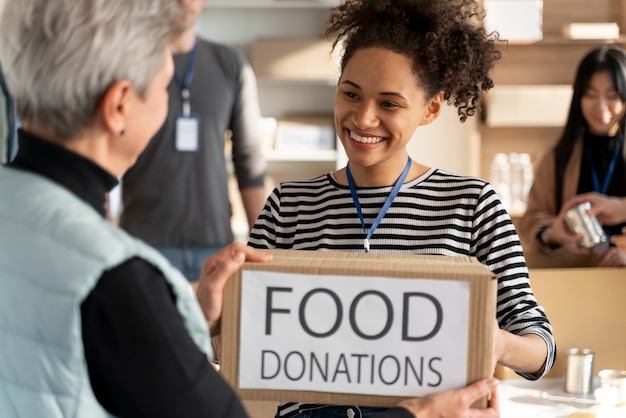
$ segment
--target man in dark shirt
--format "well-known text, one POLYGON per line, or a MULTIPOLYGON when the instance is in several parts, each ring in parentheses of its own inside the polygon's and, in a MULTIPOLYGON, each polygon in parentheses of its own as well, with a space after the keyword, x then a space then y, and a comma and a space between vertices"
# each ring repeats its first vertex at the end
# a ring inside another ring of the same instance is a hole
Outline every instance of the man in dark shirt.
POLYGON ((236 179, 248 226, 252 227, 263 207, 267 196, 264 185, 266 165, 260 131, 261 114, 257 94, 256 80, 252 68, 242 52, 229 46, 204 39, 196 33, 196 23, 207 0, 172 0, 180 3, 183 11, 177 20, 182 32, 170 43, 174 64, 174 75, 168 87, 169 97, 168 114, 164 123, 134 165, 124 174, 122 182, 122 212, 118 223, 125 230, 156 248, 191 281, 197 280, 202 260, 232 242, 234 237, 231 227, 232 210, 228 190, 229 175, 228 164, 224 156, 225 144, 232 150, 232 172, 236 179))

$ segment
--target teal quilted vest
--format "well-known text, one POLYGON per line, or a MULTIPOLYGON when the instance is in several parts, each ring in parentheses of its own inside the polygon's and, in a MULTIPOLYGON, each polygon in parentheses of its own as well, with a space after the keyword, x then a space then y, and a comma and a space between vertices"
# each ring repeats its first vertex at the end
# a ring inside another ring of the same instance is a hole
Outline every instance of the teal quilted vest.
POLYGON ((97 283, 103 272, 137 256, 156 266, 164 275, 176 296, 176 305, 192 338, 211 361, 213 356, 207 324, 188 281, 155 250, 104 220, 96 211, 63 187, 38 175, 10 168, 0 168, 0 417, 83 417, 96 418, 109 416, 96 400, 90 385, 82 344, 80 305, 97 283))

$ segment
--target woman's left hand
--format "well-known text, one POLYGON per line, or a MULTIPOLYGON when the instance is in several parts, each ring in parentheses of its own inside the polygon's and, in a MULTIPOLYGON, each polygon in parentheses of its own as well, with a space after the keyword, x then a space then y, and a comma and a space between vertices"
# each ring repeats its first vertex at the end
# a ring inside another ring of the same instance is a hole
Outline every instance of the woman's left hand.
POLYGON ((563 204, 564 210, 568 210, 581 203, 588 202, 592 205, 588 213, 596 216, 599 222, 603 225, 616 225, 626 221, 626 198, 602 195, 594 192, 590 192, 575 196, 563 204))

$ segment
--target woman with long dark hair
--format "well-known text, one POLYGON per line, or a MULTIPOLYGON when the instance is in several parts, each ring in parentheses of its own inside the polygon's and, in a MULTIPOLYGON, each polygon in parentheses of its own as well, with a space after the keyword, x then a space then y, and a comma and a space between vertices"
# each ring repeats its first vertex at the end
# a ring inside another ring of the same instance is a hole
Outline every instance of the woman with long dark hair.
POLYGON ((574 233, 568 228, 564 216, 567 211, 578 204, 587 201, 591 203, 592 209, 589 213, 596 214, 608 237, 620 234, 626 223, 626 153, 624 147, 624 130, 626 114, 626 52, 617 45, 605 45, 589 52, 581 61, 578 67, 573 87, 573 94, 568 119, 561 136, 554 148, 541 160, 536 170, 535 181, 529 193, 527 209, 519 225, 519 231, 526 252, 543 252, 551 255, 564 254, 568 263, 575 262, 580 265, 609 266, 626 266, 626 255, 614 247, 589 249, 580 245, 582 236, 574 233))

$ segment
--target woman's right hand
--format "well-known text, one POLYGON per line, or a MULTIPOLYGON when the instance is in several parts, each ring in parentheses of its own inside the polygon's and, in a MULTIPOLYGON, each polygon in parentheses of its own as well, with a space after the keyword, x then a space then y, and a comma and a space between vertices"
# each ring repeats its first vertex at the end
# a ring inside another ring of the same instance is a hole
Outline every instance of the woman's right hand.
POLYGON ((622 267, 626 266, 626 254, 617 248, 612 247, 607 249, 600 254, 597 259, 597 267, 622 267))
POLYGON ((463 388, 459 389, 435 393, 418 398, 413 398, 402 402, 398 406, 408 409, 415 417, 424 418, 496 418, 500 416, 497 388, 498 380, 493 378, 481 380, 463 388), (491 395, 488 407, 483 409, 470 407, 473 403, 488 395, 491 395))

